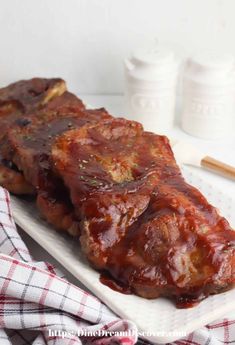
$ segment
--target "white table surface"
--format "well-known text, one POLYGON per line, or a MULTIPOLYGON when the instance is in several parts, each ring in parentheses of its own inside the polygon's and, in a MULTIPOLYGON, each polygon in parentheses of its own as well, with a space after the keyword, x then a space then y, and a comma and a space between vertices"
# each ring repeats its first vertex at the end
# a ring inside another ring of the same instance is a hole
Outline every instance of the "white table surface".
MULTIPOLYGON (((190 136, 185 133, 177 125, 169 132, 169 136, 189 142, 202 150, 205 154, 213 157, 235 166, 235 131, 233 138, 229 138, 225 140, 217 140, 209 141, 196 138, 190 136)), ((116 116, 122 116, 128 118, 125 114, 124 100, 122 95, 84 95, 81 97, 85 103, 97 107, 104 107, 112 114, 116 116)), ((47 260, 64 270, 66 276, 68 280, 77 285, 82 286, 79 282, 46 252, 32 239, 21 230, 20 232, 34 258, 41 261, 47 260)), ((230 195, 235 197, 235 182, 226 179, 203 170, 195 168, 200 176, 214 184, 219 188, 230 195)))

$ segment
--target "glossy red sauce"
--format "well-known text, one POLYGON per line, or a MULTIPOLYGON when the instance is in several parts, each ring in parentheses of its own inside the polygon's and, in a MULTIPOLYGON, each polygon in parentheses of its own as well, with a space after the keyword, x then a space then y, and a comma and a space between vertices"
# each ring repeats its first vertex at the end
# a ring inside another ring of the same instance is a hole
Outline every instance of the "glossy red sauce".
POLYGON ((104 273, 104 272, 100 274, 100 282, 115 291, 118 292, 125 294, 131 294, 131 291, 129 287, 122 286, 120 283, 115 282, 113 278, 107 273, 104 273))
POLYGON ((110 276, 101 276, 101 282, 118 292, 128 291, 149 299, 165 296, 175 301, 179 308, 190 308, 209 295, 221 292, 235 284, 235 234, 229 224, 203 196, 197 189, 186 183, 174 159, 168 140, 164 137, 144 132, 137 124, 118 119, 80 131, 76 130, 69 132, 58 140, 56 166, 70 192, 72 202, 79 216, 86 221, 81 239, 83 249, 90 262, 100 269, 109 272, 110 276), (66 153, 66 162, 59 157, 66 153))

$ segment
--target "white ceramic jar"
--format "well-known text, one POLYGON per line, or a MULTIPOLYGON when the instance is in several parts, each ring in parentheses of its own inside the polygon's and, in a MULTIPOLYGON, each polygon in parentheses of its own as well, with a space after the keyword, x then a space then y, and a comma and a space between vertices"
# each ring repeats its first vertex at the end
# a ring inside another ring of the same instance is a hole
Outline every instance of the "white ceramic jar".
POLYGON ((125 60, 126 90, 126 99, 128 115, 129 118, 141 122, 146 130, 154 131, 158 133, 166 133, 172 127, 174 119, 175 103, 175 89, 177 77, 177 64, 173 52, 170 51, 164 48, 158 48, 152 51, 144 51, 133 54, 132 58, 125 60))
POLYGON ((182 84, 183 88, 182 93, 182 128, 188 133, 197 137, 208 139, 213 139, 224 138, 230 135, 234 131, 235 115, 235 89, 234 66, 234 58, 230 56, 216 54, 211 52, 197 55, 191 58, 186 62, 184 70, 182 84))

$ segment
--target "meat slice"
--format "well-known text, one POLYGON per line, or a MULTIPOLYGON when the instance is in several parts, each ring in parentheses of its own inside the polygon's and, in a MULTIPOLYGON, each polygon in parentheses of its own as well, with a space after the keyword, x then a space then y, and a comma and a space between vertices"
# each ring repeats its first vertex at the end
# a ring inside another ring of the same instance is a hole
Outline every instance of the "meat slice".
POLYGON ((2 144, 2 153, 4 158, 14 163, 20 171, 22 171, 27 181, 31 183, 38 190, 47 186, 48 181, 41 172, 50 171, 50 160, 51 146, 55 138, 65 131, 69 131, 75 128, 80 127, 88 123, 96 122, 100 120, 111 117, 104 109, 90 110, 76 109, 73 111, 68 111, 67 107, 56 110, 45 111, 40 113, 35 117, 29 116, 23 117, 15 122, 11 129, 8 130, 6 141, 2 144))
POLYGON ((199 191, 187 184, 181 176, 175 176, 171 179, 164 181, 154 189, 147 209, 129 229, 128 233, 112 250, 112 254, 108 257, 106 266, 116 280, 129 287, 136 294, 146 298, 155 298, 161 296, 166 296, 174 299, 178 307, 191 307, 209 295, 225 291, 233 287, 235 283, 235 233, 226 220, 218 215, 217 211, 206 200, 199 191))
POLYGON ((224 218, 219 215, 214 207, 209 204, 199 191, 185 182, 176 163, 167 138, 143 131, 141 126, 137 123, 121 119, 114 119, 97 124, 85 126, 63 134, 56 141, 52 148, 52 156, 55 171, 63 178, 65 185, 70 189, 70 197, 75 209, 76 214, 81 220, 81 244, 84 252, 93 266, 108 273, 116 282, 140 296, 150 298, 165 296, 174 299, 179 307, 191 306, 209 295, 221 292, 233 287, 235 282, 235 233, 224 218))
POLYGON ((107 259, 115 244, 125 235, 127 230, 147 208, 150 201, 151 194, 155 186, 159 184, 164 173, 170 176, 179 172, 175 163, 166 171, 165 161, 164 157, 170 159, 171 151, 165 138, 144 132, 142 127, 139 123, 122 119, 113 119, 98 124, 85 126, 66 133, 59 137, 52 148, 52 158, 54 162, 54 168, 63 179, 65 184, 70 190, 70 197, 79 218, 83 220, 82 246, 90 261, 97 267, 101 269, 106 267, 107 259))
POLYGON ((27 182, 21 172, 19 172, 15 165, 10 162, 3 159, 0 159, 0 185, 2 186, 12 193, 20 195, 32 195, 36 192, 35 191, 32 185, 27 182))
POLYGON ((66 110, 70 113, 76 113, 76 111, 83 110, 81 109, 85 110, 85 106, 81 100, 76 96, 70 92, 66 91, 61 95, 56 97, 46 104, 40 112, 45 112, 53 110, 54 111, 58 113, 58 112, 65 113, 66 110))
MULTIPOLYGON (((36 113, 35 112, 44 107, 51 101, 64 93, 66 89, 66 83, 60 78, 52 79, 32 78, 34 79, 20 81, 12 84, 4 88, 0 89, 0 120, 1 126, 0 141, 2 141, 8 130, 17 119, 21 118, 21 116, 30 112, 36 113)), ((12 192, 18 194, 29 194, 33 193, 33 189, 31 185, 27 183, 21 173, 16 169, 12 163, 3 158, 0 153, 0 184, 12 192)))
POLYGON ((70 234, 77 235, 78 231, 78 222, 73 213, 73 208, 66 189, 63 184, 62 180, 55 176, 51 169, 50 157, 51 153, 51 146, 56 137, 65 131, 69 131, 73 128, 81 127, 85 124, 111 117, 104 109, 92 110, 85 110, 75 106, 64 105, 55 110, 49 110, 42 112, 36 117, 29 116, 22 118, 16 122, 12 128, 8 130, 7 139, 2 147, 2 155, 9 161, 13 162, 23 174, 25 178, 35 189, 37 193, 37 204, 43 216, 57 228, 68 231, 70 234))
POLYGON ((51 100, 57 96, 62 95, 66 90, 66 86, 65 81, 59 78, 50 79, 40 78, 35 78, 28 80, 22 80, 9 85, 9 86, 0 89, 0 105, 12 104, 16 106, 21 112, 26 113, 44 106, 51 100))
POLYGON ((58 78, 54 79, 34 78, 30 80, 25 80, 19 81, 8 86, 4 88, 0 89, 0 109, 1 133, 1 138, 5 133, 6 129, 10 127, 13 122, 23 114, 29 113, 44 107, 54 98, 63 94, 66 90, 66 85, 63 80, 58 78))

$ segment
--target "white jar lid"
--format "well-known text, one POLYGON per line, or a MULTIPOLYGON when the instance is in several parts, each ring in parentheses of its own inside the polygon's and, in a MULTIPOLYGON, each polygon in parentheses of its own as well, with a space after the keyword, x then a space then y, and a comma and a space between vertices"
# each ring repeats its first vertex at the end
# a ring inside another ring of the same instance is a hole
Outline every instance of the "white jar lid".
POLYGON ((152 65, 156 66, 175 63, 175 60, 174 53, 166 48, 162 47, 156 47, 155 49, 141 50, 139 50, 133 53, 132 57, 132 61, 134 61, 138 64, 145 65, 152 65))
POLYGON ((220 73, 225 73, 232 70, 234 67, 234 57, 231 55, 216 52, 210 51, 205 52, 196 54, 190 58, 188 60, 188 67, 196 72, 209 73, 213 73, 217 74, 220 73))

